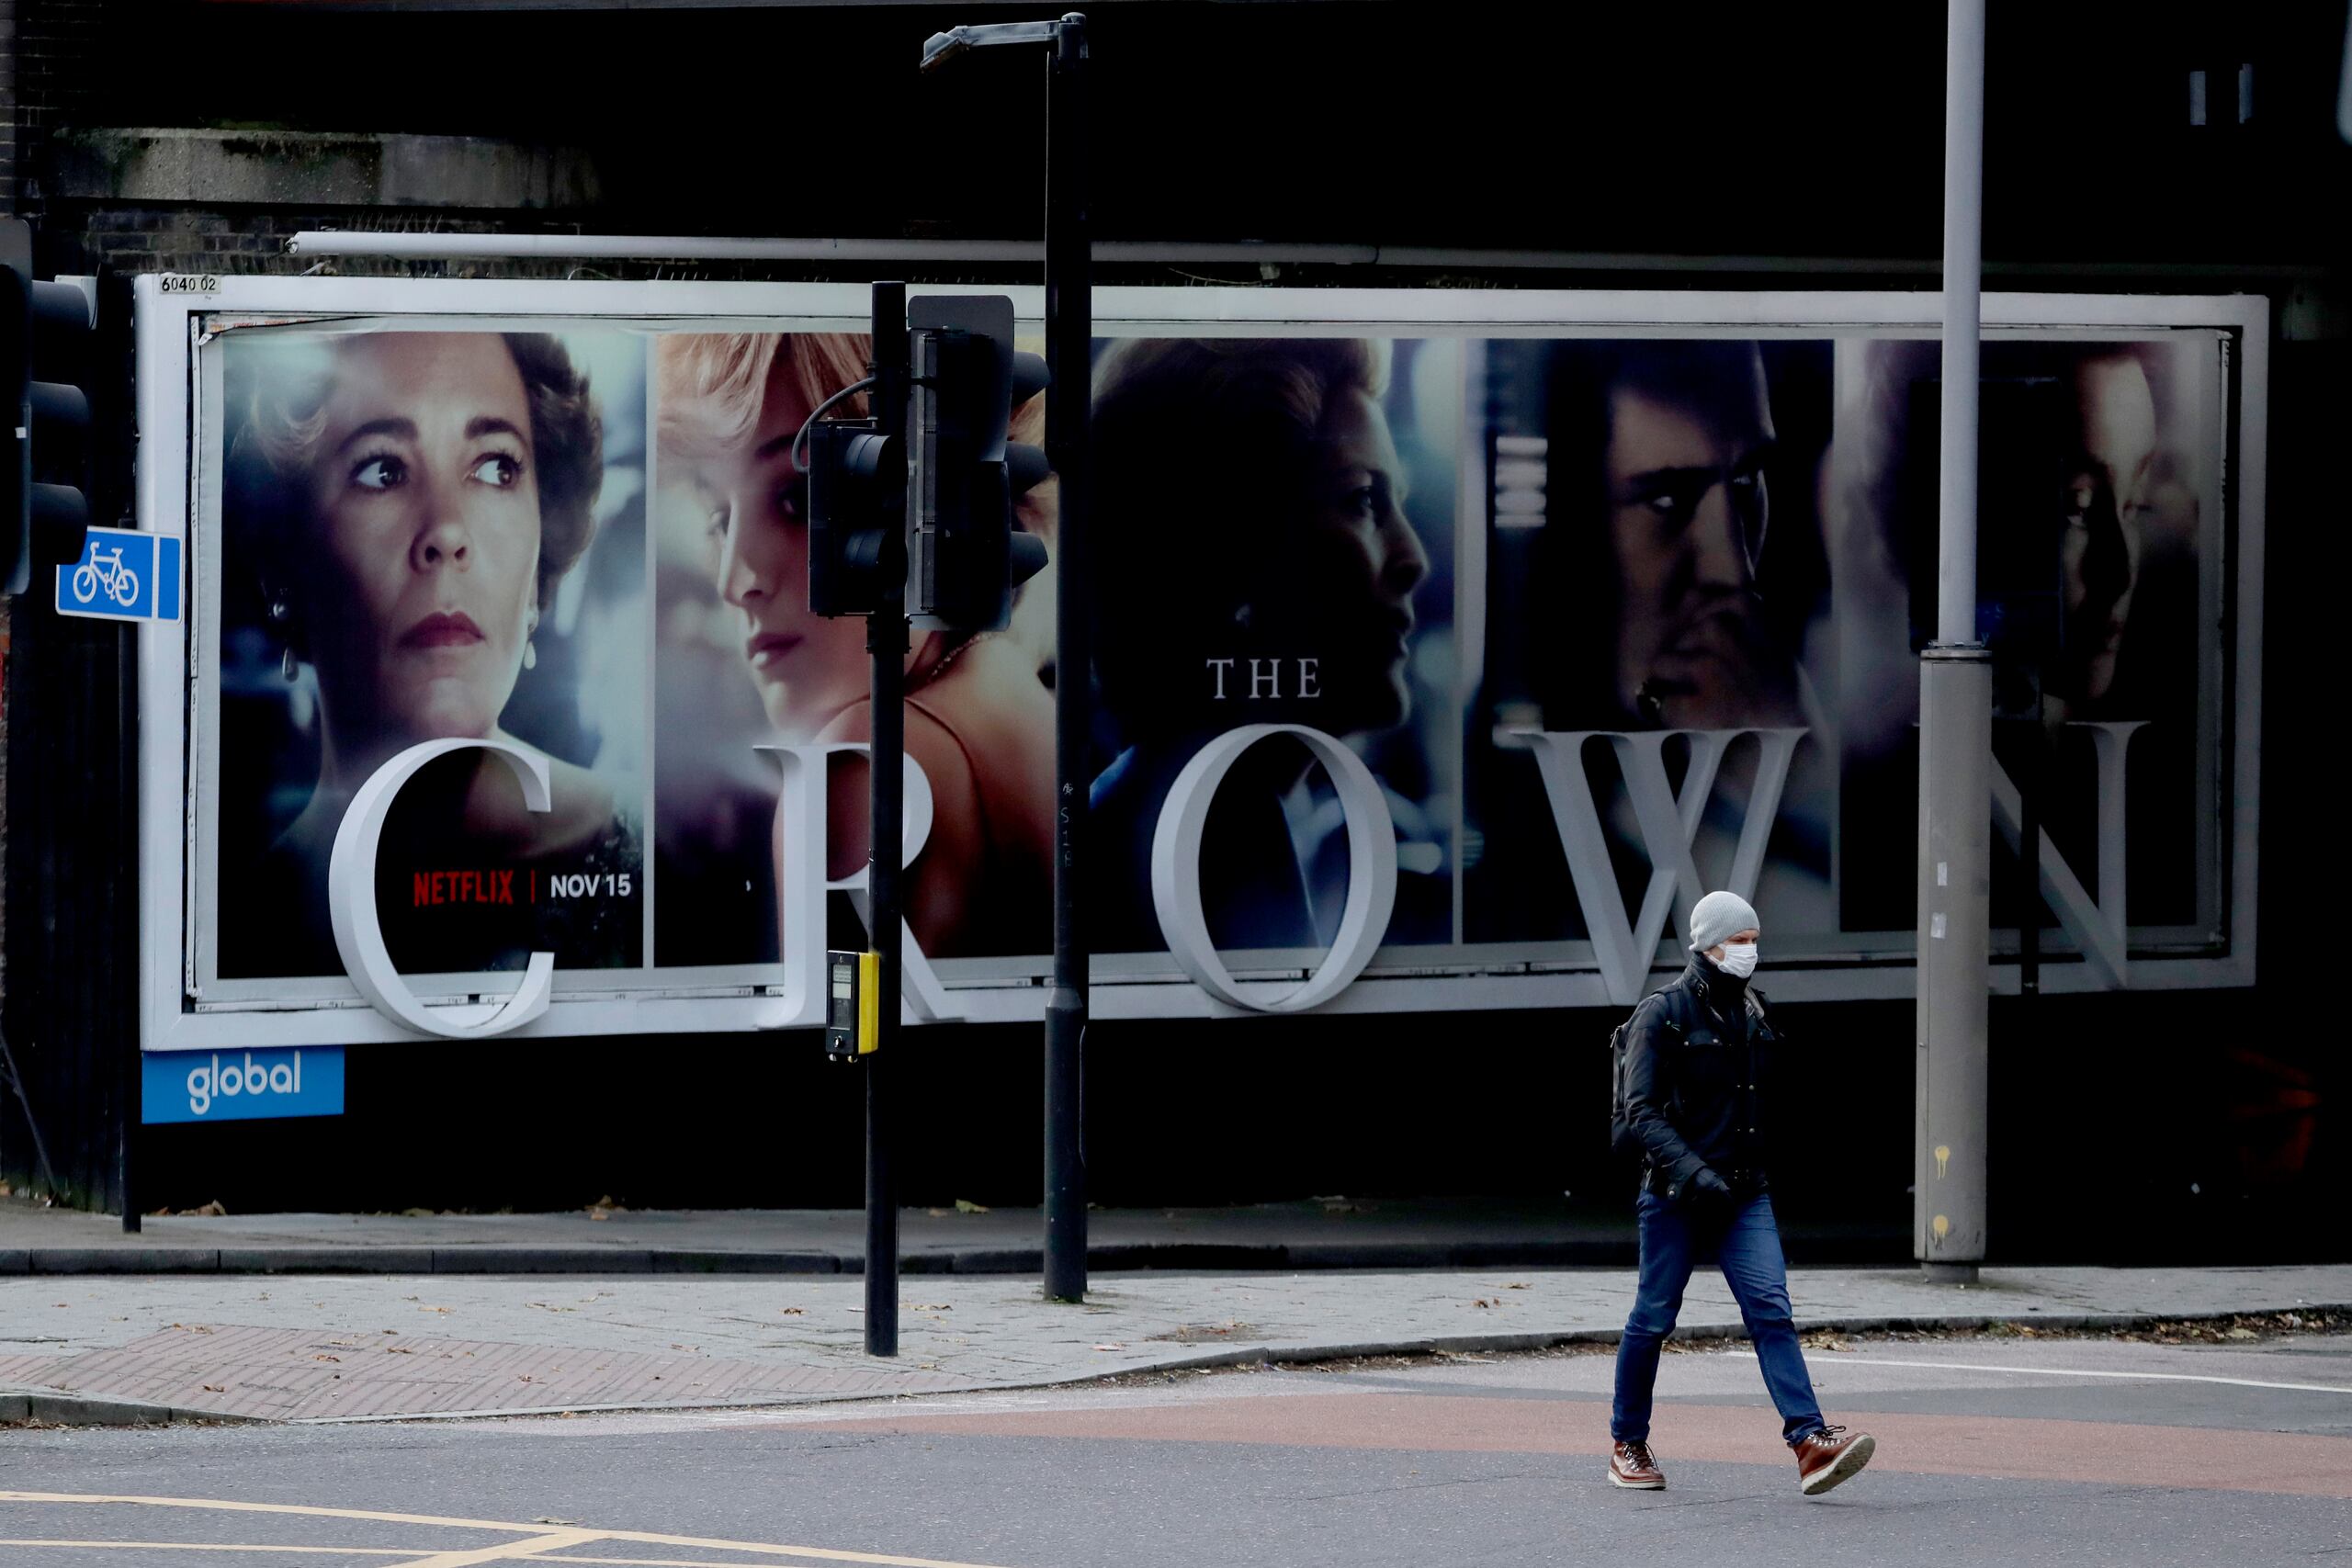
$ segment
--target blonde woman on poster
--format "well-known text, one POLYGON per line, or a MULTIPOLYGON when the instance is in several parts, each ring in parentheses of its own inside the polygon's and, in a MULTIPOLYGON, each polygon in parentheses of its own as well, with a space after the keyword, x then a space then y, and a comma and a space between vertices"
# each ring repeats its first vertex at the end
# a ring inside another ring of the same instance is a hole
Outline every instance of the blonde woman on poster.
MULTIPOLYGON (((692 536, 708 570, 707 589, 735 642, 738 671, 756 695, 771 738, 810 742, 861 742, 870 738, 870 671, 863 617, 819 617, 808 608, 807 480, 793 458, 793 440, 818 404, 865 376, 870 344, 864 334, 670 334, 658 342, 659 446, 669 539, 692 536)), ((933 957, 1040 953, 1050 949, 1051 790, 1054 750, 1052 698, 1041 676, 1050 648, 1036 628, 1050 626, 1052 578, 1043 575, 1025 585, 1012 626, 1001 633, 915 633, 907 660, 906 747, 928 777, 936 811, 930 839, 910 871, 905 915, 917 939, 933 957)), ((840 766, 830 783, 830 872, 838 877, 864 864, 867 834, 863 766, 840 766)), ((1046 486, 1022 499, 1019 521, 1051 544, 1052 489, 1046 486)), ((1041 402, 1016 419, 1016 439, 1040 422, 1041 402)), ((836 407, 837 417, 863 416, 863 395, 836 407)))

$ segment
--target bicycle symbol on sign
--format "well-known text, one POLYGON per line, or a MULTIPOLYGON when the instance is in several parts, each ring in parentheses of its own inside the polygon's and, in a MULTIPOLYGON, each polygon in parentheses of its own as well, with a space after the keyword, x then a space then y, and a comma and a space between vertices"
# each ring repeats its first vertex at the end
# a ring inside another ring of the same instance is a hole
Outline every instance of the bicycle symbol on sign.
POLYGON ((119 544, 110 553, 93 547, 91 560, 79 566, 72 578, 72 591, 76 600, 85 604, 94 602, 102 589, 122 606, 129 607, 137 600, 140 585, 135 572, 122 563, 123 547, 119 544))

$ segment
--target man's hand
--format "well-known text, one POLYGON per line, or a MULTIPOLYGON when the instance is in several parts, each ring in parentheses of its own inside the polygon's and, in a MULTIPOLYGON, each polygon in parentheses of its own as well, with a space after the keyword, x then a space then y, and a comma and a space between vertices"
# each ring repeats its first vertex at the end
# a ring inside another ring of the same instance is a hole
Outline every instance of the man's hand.
POLYGON ((1689 1186, 1690 1196, 1694 1201, 1707 1202, 1728 1202, 1734 1196, 1732 1190, 1726 1181, 1712 1168, 1702 1168, 1691 1177, 1689 1186))

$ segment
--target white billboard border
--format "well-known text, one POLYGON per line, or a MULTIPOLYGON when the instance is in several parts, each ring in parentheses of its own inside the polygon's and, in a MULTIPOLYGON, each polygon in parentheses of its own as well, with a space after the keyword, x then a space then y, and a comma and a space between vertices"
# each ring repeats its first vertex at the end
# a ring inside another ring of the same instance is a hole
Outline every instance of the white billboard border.
MULTIPOLYGON (((184 536, 194 507, 192 395, 197 318, 212 315, 597 318, 616 328, 745 322, 802 330, 859 330, 870 318, 868 288, 855 284, 489 280, 148 275, 137 280, 138 527, 184 536)), ((1938 329, 1941 295, 1932 291, 1472 291, 1103 287, 1094 292, 1095 321, 1124 334, 1253 335, 1458 330, 1493 335, 1618 335, 1630 329, 1668 335, 1733 328, 1770 336, 1938 329)), ((2223 955, 2135 961, 2135 989, 2248 987, 2256 977, 2260 711, 2269 305, 2262 297, 2002 293, 1983 297, 1986 332, 2232 329, 2240 344, 2234 472, 2230 475, 2234 563, 2228 950, 2223 955)), ((421 1040, 354 996, 288 1008, 187 1011, 183 971, 194 894, 187 856, 198 806, 188 785, 187 723, 201 622, 191 602, 187 620, 138 626, 140 685, 141 1045, 152 1052, 421 1040)), ((1605 1006, 1601 976, 1509 965, 1460 974, 1367 975, 1319 1010, 1343 1014, 1605 1006)), ((776 998, 765 989, 729 995, 569 996, 508 1038, 761 1030, 772 1021, 776 998)), ((1777 970, 1774 993, 1785 1000, 1902 998, 1914 994, 1912 966, 1901 962, 1777 970)), ((1102 1018, 1216 1018, 1239 1012, 1177 976, 1093 987, 1093 1014, 1102 1018)), ((1027 983, 956 988, 962 1021, 1037 1021, 1046 987, 1027 983)), ((2090 990, 2086 965, 2056 963, 2044 968, 2045 990, 2090 990)), ((1023 323, 1043 321, 1041 288, 1005 288, 1023 323)), ((2015 970, 1996 969, 1995 990, 2014 991, 2015 970)), ((966 292, 954 286, 916 286, 912 294, 966 292)))

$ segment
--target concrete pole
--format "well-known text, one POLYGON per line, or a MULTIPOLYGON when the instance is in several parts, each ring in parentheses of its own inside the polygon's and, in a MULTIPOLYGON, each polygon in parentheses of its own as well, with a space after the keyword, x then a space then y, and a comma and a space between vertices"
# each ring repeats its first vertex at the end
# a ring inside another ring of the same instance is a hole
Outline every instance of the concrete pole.
POLYGON ((1917 958, 1915 1254, 1930 1280, 1973 1281, 1985 1247, 1992 665, 1976 630, 1984 0, 1949 0, 1937 639, 1922 654, 1920 833, 1917 958))

